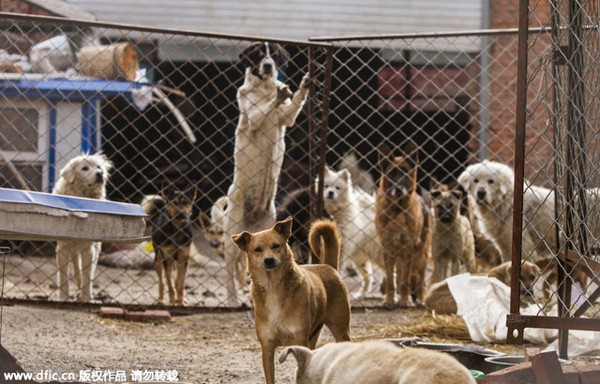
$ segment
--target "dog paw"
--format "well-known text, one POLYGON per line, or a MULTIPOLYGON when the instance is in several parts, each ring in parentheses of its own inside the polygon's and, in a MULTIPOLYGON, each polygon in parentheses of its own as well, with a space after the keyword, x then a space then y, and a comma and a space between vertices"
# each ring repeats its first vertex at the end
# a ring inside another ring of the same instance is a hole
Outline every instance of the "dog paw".
POLYGON ((286 99, 290 98, 294 95, 293 94, 287 85, 281 85, 277 90, 277 100, 278 104, 279 104, 283 103, 286 99))
POLYGON ((310 75, 309 73, 306 73, 303 77, 300 84, 300 89, 307 89, 309 88, 311 84, 311 80, 310 75))
POLYGON ((398 304, 391 302, 393 303, 390 303, 386 301, 384 301, 383 306, 384 309, 389 310, 394 310, 398 308, 399 307, 398 304))
POLYGON ((366 295, 365 292, 361 291, 360 291, 353 294, 352 295, 352 299, 356 301, 359 301, 365 299, 366 295))

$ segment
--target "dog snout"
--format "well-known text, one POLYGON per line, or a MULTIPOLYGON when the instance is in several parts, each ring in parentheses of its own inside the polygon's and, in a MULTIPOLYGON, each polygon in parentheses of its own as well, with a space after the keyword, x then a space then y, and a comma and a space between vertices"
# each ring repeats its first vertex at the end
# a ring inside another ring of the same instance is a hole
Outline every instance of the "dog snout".
POLYGON ((328 190, 330 191, 326 191, 326 198, 331 199, 335 198, 335 192, 332 190, 328 190))
POLYGON ((440 217, 440 221, 443 223, 452 223, 452 222, 454 219, 454 215, 450 212, 444 212, 440 217))
POLYGON ((264 75, 265 74, 272 74, 273 72, 273 67, 274 69, 273 63, 269 62, 264 62, 262 67, 264 75))
POLYGON ((477 199, 481 201, 485 201, 486 197, 487 197, 487 193, 486 193, 485 189, 478 189, 476 193, 476 195, 477 199))
POLYGON ((277 261, 275 257, 271 256, 268 256, 264 258, 263 263, 265 269, 272 269, 276 267, 277 265, 277 261))
POLYGON ((210 246, 214 248, 219 248, 221 246, 221 242, 220 241, 216 239, 212 239, 210 242, 210 246))
POLYGON ((96 174, 96 183, 103 183, 104 181, 104 175, 102 171, 97 171, 96 174))

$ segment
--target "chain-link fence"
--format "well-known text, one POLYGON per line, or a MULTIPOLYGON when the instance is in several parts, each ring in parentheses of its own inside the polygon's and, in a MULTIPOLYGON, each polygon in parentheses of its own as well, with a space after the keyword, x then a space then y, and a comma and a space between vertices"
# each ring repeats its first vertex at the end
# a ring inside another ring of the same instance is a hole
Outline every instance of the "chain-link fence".
MULTIPOLYGON (((210 227, 210 208, 227 190, 233 179, 234 138, 239 111, 236 93, 244 82, 244 69, 239 62, 241 53, 258 39, 72 21, 55 18, 4 15, 0 32, 2 47, 0 156, 0 187, 50 192, 68 161, 84 152, 102 151, 114 165, 107 184, 107 199, 140 204, 144 196, 159 193, 166 181, 180 188, 197 187, 193 213, 193 240, 189 270, 185 288, 189 306, 217 306, 225 304, 225 271, 221 245, 224 235, 221 230, 210 227), (84 66, 82 56, 90 46, 97 52, 84 66)), ((279 78, 296 92, 304 74, 311 71, 310 96, 285 137, 286 151, 279 182, 278 199, 295 189, 309 185, 316 162, 322 115, 326 96, 327 44, 305 42, 273 41, 282 46, 290 56, 279 68, 279 78)), ((104 244, 94 282, 96 300, 107 303, 150 305, 156 302, 158 292, 152 245, 145 242, 140 244, 104 244)), ((11 242, 12 254, 7 257, 4 272, 4 297, 13 299, 58 300, 53 243, 31 242, 11 242)))
POLYGON ((509 316, 509 339, 522 340, 524 327, 560 328, 560 355, 566 358, 568 350, 568 329, 598 330, 599 307, 596 302, 599 295, 598 242, 600 238, 598 223, 598 182, 599 128, 597 99, 598 91, 599 15, 597 2, 580 2, 552 1, 547 9, 532 3, 522 1, 520 31, 528 31, 527 23, 534 28, 531 33, 520 32, 522 47, 519 56, 520 81, 518 85, 519 104, 517 129, 520 137, 517 143, 517 165, 527 167, 532 164, 544 171, 534 175, 525 173, 530 182, 523 184, 523 223, 522 238, 517 238, 517 248, 522 244, 522 261, 534 261, 540 257, 539 250, 545 250, 547 261, 542 267, 543 286, 552 287, 549 299, 541 302, 537 311, 529 316, 519 316, 517 291, 513 291, 511 312, 515 316, 509 316), (538 189, 539 184, 549 189, 538 189))
MULTIPOLYGON (((314 39, 312 43, 281 42, 290 54, 284 80, 294 92, 308 70, 316 78, 306 105, 286 134, 286 150, 276 198, 278 216, 293 215, 298 255, 306 251, 302 237, 310 218, 318 216, 320 202, 310 191, 323 164, 333 169, 323 174, 323 207, 343 226, 342 273, 358 305, 380 305, 383 268, 375 255, 378 247, 374 226, 374 191, 379 178, 378 149, 383 142, 399 150, 410 140, 418 145, 420 162, 418 177, 419 190, 429 203, 429 190, 442 182, 453 188, 467 167, 485 159, 508 165, 510 173, 514 162, 517 73, 517 30, 436 34, 314 39), (338 193, 348 188, 339 170, 348 169, 354 187, 361 187, 350 194, 338 193), (342 216, 339 206, 360 206, 354 216, 342 216), (332 63, 327 62, 327 53, 333 52, 332 63)), ((139 202, 144 195, 158 193, 163 180, 183 180, 198 187, 193 220, 199 223, 233 182, 235 132, 239 111, 235 93, 245 80, 237 56, 254 40, 192 33, 21 18, 5 21, 1 31, 9 45, 9 53, 25 55, 35 43, 60 35, 93 35, 105 44, 128 41, 136 50, 140 68, 145 68, 149 84, 160 88, 179 111, 197 139, 193 143, 173 109, 154 97, 143 110, 133 102, 142 83, 130 82, 116 95, 105 88, 95 91, 94 110, 87 95, 70 100, 71 92, 61 89, 79 78, 52 80, 53 92, 45 94, 21 88, 34 74, 7 75, 1 84, 12 92, 3 92, 1 101, 11 120, 1 125, 2 186, 49 191, 61 165, 85 149, 102 149, 116 165, 108 186, 110 200, 139 202), (93 128, 83 129, 82 116, 94 116, 93 128), (59 111, 64 102, 71 112, 59 111), (57 118, 52 124, 52 107, 57 118)), ((100 301, 149 306, 157 299, 157 277, 153 269, 153 254, 147 244, 124 246, 104 244, 95 282, 100 301)), ((227 284, 234 272, 227 268, 221 247, 224 234, 207 224, 197 226, 186 286, 188 305, 199 307, 230 305, 227 284)), ((6 298, 56 300, 54 246, 29 242, 13 244, 15 252, 7 258, 5 294, 6 298)), ((534 104, 539 115, 528 128, 525 175, 532 184, 552 188, 554 176, 548 161, 555 158, 553 141, 546 136, 550 113, 544 102, 534 104)), ((469 187, 476 256, 482 260, 478 273, 510 258, 511 234, 493 232, 478 208, 477 192, 469 187)), ((539 49, 530 50, 530 61, 548 65, 549 38, 536 38, 539 49)), ((551 76, 543 67, 534 72, 538 80, 530 83, 530 92, 541 96, 551 76)), ((556 296, 557 285, 549 278, 548 294, 533 298, 542 308, 556 296)), ((495 212, 488 219, 510 226, 512 216, 495 212)), ((533 284, 540 287, 547 278, 541 275, 533 284)), ((553 267, 542 265, 550 277, 553 267)))

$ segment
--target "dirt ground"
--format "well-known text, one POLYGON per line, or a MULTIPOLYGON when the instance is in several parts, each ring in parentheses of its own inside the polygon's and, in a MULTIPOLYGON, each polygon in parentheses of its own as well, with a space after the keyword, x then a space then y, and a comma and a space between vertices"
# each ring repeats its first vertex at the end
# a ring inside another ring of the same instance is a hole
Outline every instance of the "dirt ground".
MULTIPOLYGON (((18 361, 26 372, 36 373, 46 370, 59 373, 76 373, 78 378, 80 370, 90 370, 96 368, 105 371, 126 370, 176 370, 181 383, 263 383, 263 376, 260 355, 261 351, 255 333, 251 312, 207 313, 173 317, 171 321, 162 323, 143 323, 101 318, 95 310, 67 309, 15 305, 3 307, 1 343, 18 361)), ((398 330, 402 327, 429 316, 425 310, 364 310, 352 313, 351 332, 354 340, 389 338, 411 336, 398 330)), ((292 357, 284 363, 276 365, 277 382, 291 383, 296 365, 292 357)), ((523 347, 491 345, 485 347, 508 351, 521 351, 523 347)), ((319 343, 333 342, 331 335, 325 330, 319 343)), ((442 341, 441 337, 429 337, 424 340, 442 341)))
MULTIPOLYGON (((80 373, 93 371, 105 373, 124 371, 130 380, 133 372, 177 372, 179 383, 264 383, 261 361, 261 350, 256 335, 251 311, 211 311, 209 307, 218 305, 218 300, 224 298, 224 289, 217 289, 215 275, 210 274, 208 267, 220 271, 218 261, 206 258, 192 273, 190 281, 207 275, 214 276, 207 288, 188 290, 188 298, 201 297, 207 312, 173 316, 169 322, 144 323, 102 318, 98 315, 98 308, 66 308, 48 302, 39 306, 21 304, 1 306, 0 344, 14 356, 25 371, 35 374, 48 371, 59 374, 72 373, 79 382, 80 373), (208 290, 216 293, 212 296, 206 294, 208 290)), ((419 337, 424 341, 473 345, 463 321, 450 317, 434 317, 423 309, 400 309, 393 311, 379 309, 381 297, 364 302, 352 313, 351 332, 353 340, 419 337)), ((8 256, 5 261, 6 277, 4 288, 5 298, 23 295, 27 298, 45 301, 52 295, 55 270, 52 258, 8 256)), ((155 292, 155 273, 151 270, 129 270, 99 266, 98 286, 103 287, 127 287, 114 293, 125 302, 151 303, 155 292)), ((277 383, 292 383, 296 366, 295 359, 290 357, 284 364, 276 364, 277 383)), ((525 346, 490 344, 483 347, 513 355, 521 355, 525 346)), ((587 356, 574 362, 600 364, 600 356, 587 356)), ((334 341, 326 329, 319 340, 321 344, 334 341)), ((115 305, 110 299, 107 304, 115 305)))

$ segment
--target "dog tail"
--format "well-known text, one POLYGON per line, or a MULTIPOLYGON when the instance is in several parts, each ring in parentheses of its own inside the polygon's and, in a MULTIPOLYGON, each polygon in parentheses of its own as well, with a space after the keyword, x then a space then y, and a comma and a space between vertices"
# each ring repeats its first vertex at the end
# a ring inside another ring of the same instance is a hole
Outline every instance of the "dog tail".
POLYGON ((310 228, 309 237, 309 244, 314 254, 318 257, 322 264, 326 264, 338 270, 340 247, 341 242, 339 233, 335 222, 328 219, 320 219, 313 222, 310 228))

